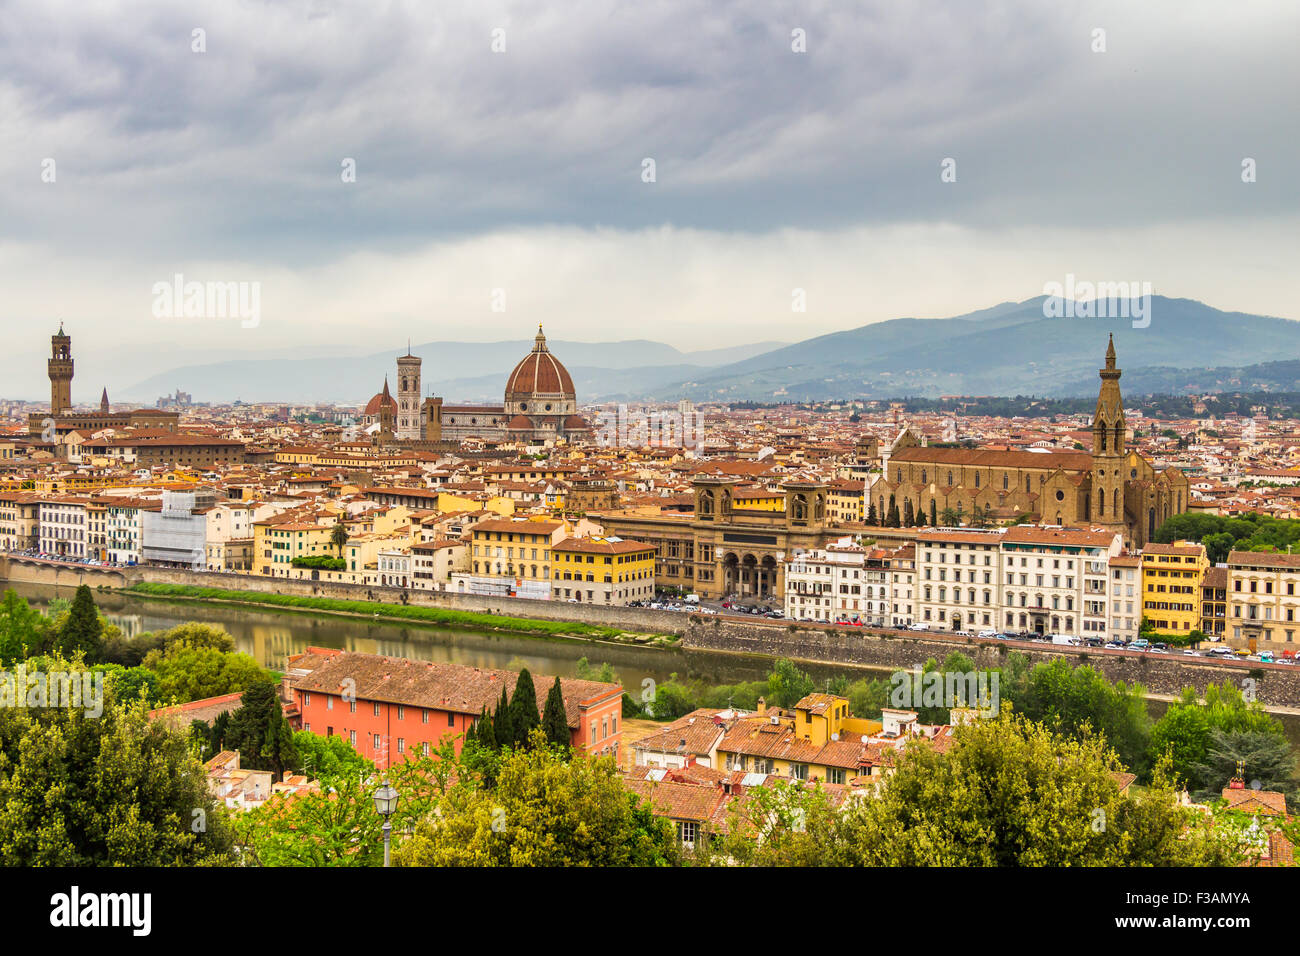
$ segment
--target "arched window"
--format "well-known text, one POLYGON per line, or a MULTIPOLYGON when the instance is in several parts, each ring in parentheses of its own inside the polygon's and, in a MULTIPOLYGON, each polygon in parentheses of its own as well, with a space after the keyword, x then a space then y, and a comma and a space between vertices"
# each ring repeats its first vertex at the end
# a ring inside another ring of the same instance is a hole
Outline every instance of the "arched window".
POLYGON ((950 469, 947 474, 947 484, 952 487, 953 484, 953 473, 950 469))
POLYGON ((1117 518, 1121 516, 1122 512, 1120 507, 1119 498, 1119 490, 1114 488, 1112 495, 1112 515, 1117 518))
POLYGON ((1009 478, 1006 472, 1003 476, 1003 487, 1004 491, 1009 489, 1009 478))
POLYGON ((924 485, 928 483, 927 476, 927 470, 923 468, 921 472, 921 484, 924 485))
POLYGON ((980 488, 980 475, 978 471, 974 475, 975 483, 975 487, 976 489, 980 488))
POLYGON ((1104 423, 1099 430, 1100 447, 1099 448, 1100 452, 1107 452, 1107 435, 1104 423))
POLYGON ((1103 517, 1105 513, 1105 493, 1104 489, 1099 490, 1098 505, 1098 518, 1103 517))

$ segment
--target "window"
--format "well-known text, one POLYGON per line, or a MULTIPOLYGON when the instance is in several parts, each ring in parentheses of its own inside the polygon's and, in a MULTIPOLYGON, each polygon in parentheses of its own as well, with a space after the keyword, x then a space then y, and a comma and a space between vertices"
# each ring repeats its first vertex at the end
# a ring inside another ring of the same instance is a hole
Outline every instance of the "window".
POLYGON ((843 785, 846 781, 846 771, 842 768, 828 768, 827 782, 833 784, 838 784, 843 785))
POLYGON ((448 714, 448 727, 455 727, 455 717, 454 713, 450 712, 448 714))

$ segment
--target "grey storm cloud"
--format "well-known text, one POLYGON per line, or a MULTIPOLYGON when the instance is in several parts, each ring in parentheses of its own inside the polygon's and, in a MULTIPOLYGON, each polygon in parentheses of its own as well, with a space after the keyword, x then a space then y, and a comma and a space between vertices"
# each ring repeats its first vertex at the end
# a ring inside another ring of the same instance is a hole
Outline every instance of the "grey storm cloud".
POLYGON ((1097 2, 882 0, 689 0, 541 2, 334 2, 0 0, 0 324, 21 359, 13 387, 39 395, 50 326, 66 318, 94 381, 129 384, 171 357, 346 347, 363 327, 367 347, 416 340, 514 338, 541 321, 558 340, 645 336, 712 347, 746 338, 786 340, 905 315, 951 315, 1038 293, 1067 274, 1152 282, 1159 294, 1200 298, 1222 308, 1293 315, 1300 153, 1293 101, 1300 71, 1293 49, 1300 13, 1292 0, 1097 2), (261 281, 264 320, 252 331, 233 323, 163 322, 151 315, 149 289, 179 273, 198 279, 261 281), (806 290, 808 309, 791 328, 792 289, 806 290), (509 312, 487 310, 494 288, 509 290, 509 312), (1258 182, 1242 184, 1241 163, 1257 162, 1258 182), (945 159, 956 161, 956 183, 940 181, 945 159), (57 183, 41 182, 44 161, 56 163, 57 183), (342 162, 355 160, 356 182, 341 181, 342 162), (642 181, 645 159, 655 160, 655 182, 642 181), (203 30, 206 52, 192 50, 194 30, 203 30))
POLYGON ((689 227, 741 230, 934 220, 998 227, 1067 219, 1087 227, 1295 210, 1295 176, 1264 176, 1247 196, 1234 173, 1245 155, 1274 171, 1297 160, 1296 129, 1285 122, 1300 73, 1288 48, 1300 15, 1290 4, 1242 3, 1216 18, 1178 4, 967 3, 585 2, 581 5, 378 3, 86 4, 12 0, 0 12, 0 93, 7 111, 0 205, 8 237, 96 243, 108 237, 142 246, 297 256, 419 236, 445 237, 520 224, 557 223, 637 228, 666 222, 689 227), (56 158, 63 186, 56 200, 30 187, 32 171, 45 156, 56 158), (957 189, 941 185, 938 164, 949 156, 957 161, 957 189), (338 170, 345 156, 358 163, 355 188, 343 190, 338 170), (652 189, 639 176, 646 156, 658 165, 652 189), (191 30, 206 31, 206 53, 191 52, 191 30), (791 52, 793 29, 805 30, 807 53, 791 52), (1092 29, 1106 30, 1106 53, 1092 51, 1092 29), (491 52, 492 30, 504 30, 506 52, 491 52))

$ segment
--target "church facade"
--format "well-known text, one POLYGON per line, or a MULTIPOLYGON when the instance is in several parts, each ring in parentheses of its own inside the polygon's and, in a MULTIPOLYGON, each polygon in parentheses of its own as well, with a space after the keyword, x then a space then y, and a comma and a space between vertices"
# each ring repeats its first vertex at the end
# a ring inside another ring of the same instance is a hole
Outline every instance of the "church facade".
POLYGON ((883 476, 870 489, 871 502, 880 516, 887 513, 892 500, 902 513, 908 503, 928 520, 947 511, 958 512, 964 521, 978 512, 1001 518, 1017 516, 1051 525, 1088 525, 1119 531, 1128 547, 1139 548, 1154 538, 1156 530, 1166 518, 1189 510, 1190 482, 1176 467, 1160 471, 1135 450, 1130 449, 1119 384, 1120 375, 1112 338, 1107 349, 1093 425, 1093 450, 1068 452, 945 448, 916 446, 900 448, 882 459, 883 476))

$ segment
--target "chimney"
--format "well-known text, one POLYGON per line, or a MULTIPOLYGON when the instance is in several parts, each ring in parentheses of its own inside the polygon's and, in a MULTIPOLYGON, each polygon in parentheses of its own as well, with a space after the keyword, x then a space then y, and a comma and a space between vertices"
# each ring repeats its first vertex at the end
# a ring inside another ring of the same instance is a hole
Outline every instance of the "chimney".
POLYGON ((766 702, 764 697, 759 697, 757 703, 757 710, 759 714, 765 713, 766 709, 766 702))

